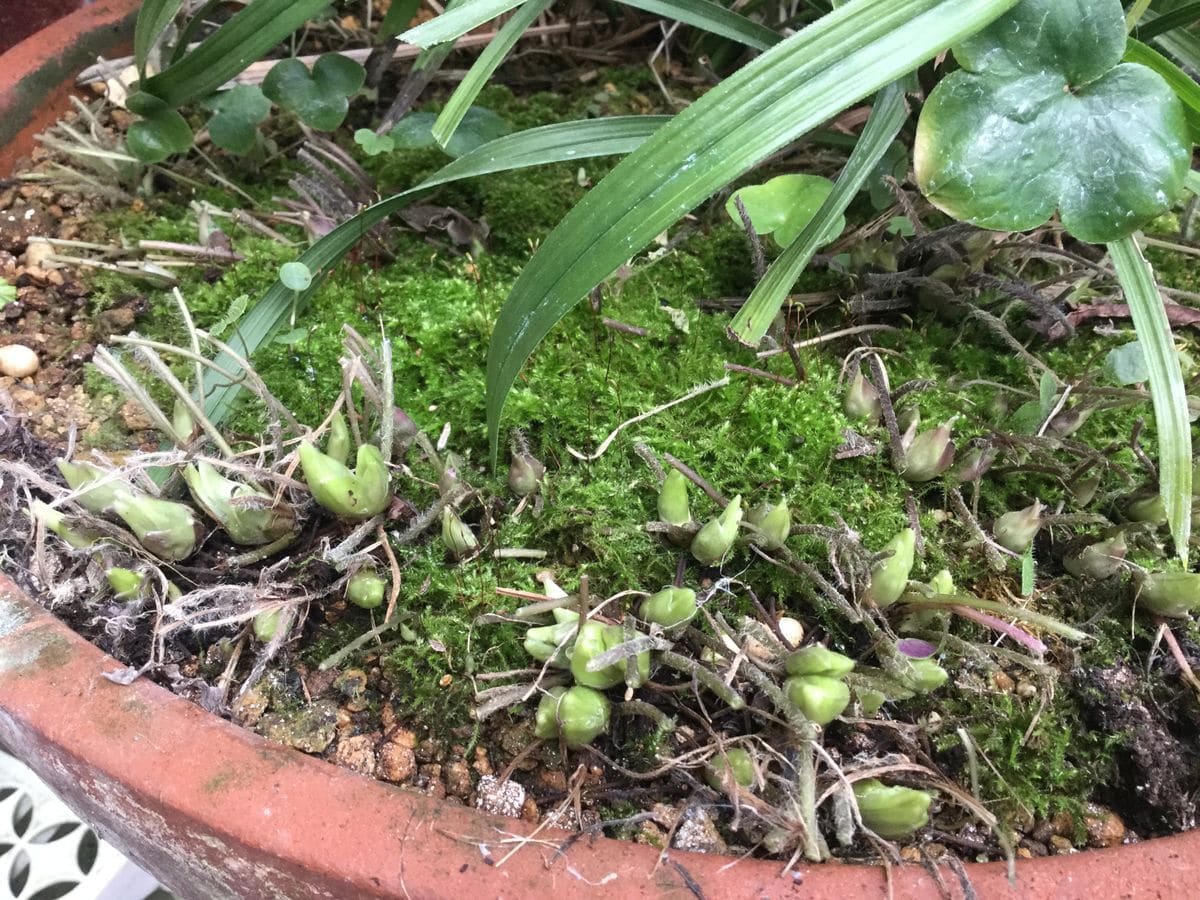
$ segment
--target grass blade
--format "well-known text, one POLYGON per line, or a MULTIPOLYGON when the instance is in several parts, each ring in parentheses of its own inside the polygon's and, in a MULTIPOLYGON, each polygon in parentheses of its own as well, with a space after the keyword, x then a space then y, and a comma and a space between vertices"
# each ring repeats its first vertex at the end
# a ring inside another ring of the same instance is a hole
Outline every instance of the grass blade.
POLYGON ((433 126, 432 133, 439 145, 445 148, 468 110, 489 79, 522 35, 555 0, 527 0, 502 27, 495 38, 487 45, 448 100, 433 126))
POLYGON ((1151 20, 1142 22, 1136 30, 1136 37, 1144 42, 1177 28, 1189 26, 1200 20, 1200 2, 1192 2, 1165 14, 1160 14, 1151 20))
MULTIPOLYGON (((759 49, 765 49, 779 42, 781 37, 771 30, 710 0, 621 0, 626 5, 685 23, 759 49)), ((402 33, 399 38, 404 42, 426 47, 453 40, 521 4, 522 0, 468 0, 432 19, 402 33)))
POLYGON ((757 345, 762 339, 782 305, 787 295, 814 255, 831 223, 841 216, 899 132, 908 115, 903 82, 894 82, 877 95, 871 116, 835 184, 834 188, 810 223, 770 266, 730 325, 730 331, 735 339, 749 345, 757 345))
POLYGON ((1190 424, 1185 386, 1169 323, 1151 269, 1133 236, 1107 245, 1128 304, 1137 335, 1146 359, 1157 430, 1161 494, 1167 513, 1169 526, 1180 558, 1187 564, 1191 523, 1191 492, 1192 470, 1190 424))
POLYGON ((1192 140, 1196 143, 1200 138, 1200 85, 1177 65, 1165 56, 1144 43, 1133 39, 1128 39, 1124 61, 1143 65, 1155 71, 1164 78, 1183 104, 1192 140))
POLYGON ((139 74, 144 77, 149 53, 155 42, 171 23, 182 4, 182 0, 145 0, 138 14, 134 34, 134 58, 139 74))
MULTIPOLYGON (((294 299, 298 311, 304 307, 334 266, 375 224, 445 184, 474 177, 562 161, 629 154, 669 120, 666 116, 627 116, 562 123, 530 129, 494 140, 452 161, 421 184, 368 207, 313 244, 297 259, 316 274, 310 287, 296 295, 277 280, 239 321, 227 344, 241 357, 247 359, 289 320, 294 299)), ((242 387, 209 370, 204 381, 205 413, 213 423, 220 423, 227 416, 242 387)), ((240 363, 229 354, 221 354, 214 360, 216 369, 239 371, 240 363)))
POLYGON ((487 415, 492 457, 496 457, 501 413, 512 384, 526 359, 549 331, 579 299, 676 220, 739 175, 832 116, 916 68, 944 48, 978 30, 1015 5, 1016 0, 851 0, 763 54, 689 106, 639 149, 616 166, 557 226, 527 265, 501 311, 490 343, 487 368, 487 415))

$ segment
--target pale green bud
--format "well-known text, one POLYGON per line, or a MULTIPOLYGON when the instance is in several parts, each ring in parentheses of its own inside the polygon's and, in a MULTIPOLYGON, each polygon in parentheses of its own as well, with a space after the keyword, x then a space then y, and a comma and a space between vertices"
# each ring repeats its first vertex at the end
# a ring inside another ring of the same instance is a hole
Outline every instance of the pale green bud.
POLYGON ((263 643, 268 643, 275 637, 281 626, 283 620, 281 608, 262 612, 256 615, 253 621, 253 631, 256 638, 263 643))
POLYGON ((755 764, 753 756, 744 748, 736 747, 725 750, 724 754, 717 754, 706 764, 704 776, 707 783, 715 790, 721 791, 726 790, 730 780, 744 788, 751 788, 755 779, 755 764))
POLYGON ((545 473, 545 466, 528 452, 518 451, 513 454, 508 475, 508 482, 510 489, 517 497, 525 497, 537 492, 545 473))
POLYGON ((1200 574, 1189 572, 1160 572, 1140 575, 1138 579, 1137 602, 1140 607, 1160 616, 1175 618, 1185 618, 1200 607, 1200 574))
POLYGON ((439 495, 443 498, 449 497, 459 480, 459 471, 463 464, 461 457, 451 450, 447 455, 439 477, 438 485, 439 495))
POLYGON ((875 715, 886 701, 887 697, 883 692, 873 688, 856 688, 855 692, 855 696, 859 704, 863 716, 871 716, 875 715))
POLYGON ((928 582, 929 586, 936 594, 947 595, 951 595, 956 593, 956 588, 952 577, 948 569, 943 569, 933 576, 928 582))
POLYGON ((608 700, 602 693, 589 687, 577 685, 566 689, 561 687, 551 688, 541 699, 536 713, 534 734, 539 738, 550 739, 561 736, 567 747, 574 749, 588 745, 608 728, 611 708, 608 700))
POLYGON ((578 612, 573 619, 562 620, 553 625, 534 627, 527 629, 524 641, 524 648, 531 657, 540 662, 549 662, 551 666, 561 669, 569 669, 572 652, 572 637, 578 629, 578 612))
POLYGON ((152 497, 145 495, 137 496, 127 493, 115 498, 113 511, 123 520, 146 550, 163 561, 172 562, 181 560, 191 555, 204 535, 204 530, 191 508, 181 503, 152 497))
POLYGON ((691 517, 688 500, 688 479, 679 470, 672 468, 666 475, 658 496, 657 506, 659 520, 675 526, 684 526, 691 522, 691 517))
POLYGON ((371 569, 363 569, 351 576, 347 583, 345 595, 348 602, 363 609, 373 609, 381 606, 385 598, 388 581, 371 569))
POLYGON ((947 671, 930 658, 912 659, 908 661, 912 668, 912 673, 904 678, 906 686, 919 693, 928 693, 944 685, 950 679, 947 671))
POLYGON ((877 389, 859 372, 849 384, 843 399, 843 409, 847 417, 852 420, 864 420, 871 425, 877 424, 882 413, 881 401, 877 389))
POLYGON ((759 529, 760 533, 752 539, 763 549, 767 551, 777 550, 784 546, 789 535, 791 526, 791 515, 789 507, 784 501, 776 505, 766 503, 758 504, 747 513, 746 521, 759 529))
POLYGON ((948 476, 949 480, 956 484, 973 483, 978 482, 993 464, 998 454, 998 450, 990 445, 983 447, 972 447, 964 455, 948 476))
POLYGON ((355 519, 367 519, 382 512, 387 508, 390 497, 389 490, 390 475, 380 450, 373 445, 365 444, 359 447, 354 471, 304 441, 299 446, 299 456, 305 479, 314 498, 321 506, 339 516, 355 519))
POLYGON ((272 495, 264 491, 224 477, 209 462, 201 461, 183 468, 182 475, 193 498, 205 513, 222 527, 235 543, 253 546, 272 543, 296 531, 296 514, 291 506, 281 500, 277 503, 272 495))
POLYGON ((88 549, 96 542, 94 538, 68 525, 67 517, 59 511, 38 500, 34 500, 30 503, 29 512, 32 518, 41 523, 44 528, 55 534, 74 549, 88 549))
POLYGON ((1001 546, 1015 553, 1024 553, 1032 543, 1042 525, 1041 513, 1044 506, 1036 500, 1031 506, 1021 510, 1006 513, 997 518, 993 525, 993 533, 996 540, 1001 546))
POLYGON ((190 441, 196 430, 194 420, 191 412, 183 401, 177 398, 174 404, 172 416, 172 428, 174 432, 174 437, 177 443, 186 443, 190 441))
POLYGON ((443 542, 453 557, 457 560, 461 560, 475 553, 479 546, 478 541, 470 529, 448 505, 443 509, 441 534, 443 542))
POLYGON ((1067 572, 1077 577, 1089 577, 1095 579, 1105 579, 1117 574, 1124 566, 1124 561, 1128 550, 1123 531, 1119 531, 1115 535, 1087 546, 1077 552, 1064 556, 1063 565, 1067 572))
POLYGON ((643 600, 640 610, 641 619, 657 624, 668 630, 680 628, 692 620, 698 613, 696 594, 693 589, 678 587, 668 587, 643 600))
POLYGON ((794 652, 788 656, 785 665, 787 673, 794 676, 821 675, 832 678, 841 678, 853 671, 856 663, 851 658, 831 650, 821 644, 812 644, 794 652))
MULTIPOLYGON (((580 626, 571 657, 571 671, 576 683, 601 690, 626 682, 627 660, 622 660, 595 671, 589 670, 589 663, 598 656, 627 642, 624 630, 620 625, 607 625, 594 621, 587 621, 580 626)), ((642 652, 637 655, 632 687, 636 687, 649 680, 649 652, 642 652)))
POLYGON ((1094 411, 1090 408, 1077 408, 1060 411, 1048 424, 1045 430, 1046 436, 1065 438, 1073 434, 1080 429, 1094 411))
POLYGON ((849 688, 841 680, 822 675, 789 676, 784 683, 785 695, 809 720, 823 726, 837 718, 849 704, 850 698, 849 688))
POLYGON ((867 602, 872 603, 881 608, 885 608, 898 601, 906 586, 914 564, 915 552, 915 532, 910 528, 904 528, 884 547, 884 552, 891 551, 891 555, 878 561, 872 566, 869 583, 863 598, 867 602))
POLYGON ((737 495, 720 514, 703 525, 692 540, 691 553, 697 560, 706 565, 716 565, 727 555, 734 545, 742 517, 741 496, 737 495))
POLYGON ((340 464, 345 465, 349 457, 352 446, 352 437, 346 421, 341 412, 335 413, 330 423, 329 433, 326 443, 326 455, 340 464))
POLYGON ((854 783, 853 788, 859 811, 864 825, 881 837, 891 840, 902 839, 928 823, 928 810, 933 797, 931 793, 901 786, 886 786, 877 779, 865 779, 854 783))
POLYGON ((955 453, 950 421, 916 435, 905 450, 904 460, 899 471, 902 477, 911 482, 923 482, 931 480, 946 471, 953 462, 955 453))
POLYGON ((121 601, 131 601, 137 598, 144 584, 144 576, 128 568, 116 567, 110 567, 105 572, 105 577, 114 594, 114 598, 121 601))
POLYGON ((110 477, 113 473, 87 462, 69 462, 61 458, 55 463, 70 488, 75 491, 81 491, 74 500, 86 510, 96 515, 106 515, 114 513, 113 504, 118 495, 133 492, 130 486, 122 480, 110 477), (104 482, 87 490, 80 490, 84 487, 95 482, 104 482))
POLYGON ((1161 494, 1156 492, 1152 494, 1142 494, 1130 500, 1126 509, 1127 516, 1131 521, 1157 525, 1165 524, 1167 520, 1166 510, 1161 494))
POLYGON ((1079 478, 1072 482, 1069 489, 1076 504, 1080 507, 1085 507, 1093 500, 1101 483, 1101 477, 1098 473, 1090 476, 1079 478))

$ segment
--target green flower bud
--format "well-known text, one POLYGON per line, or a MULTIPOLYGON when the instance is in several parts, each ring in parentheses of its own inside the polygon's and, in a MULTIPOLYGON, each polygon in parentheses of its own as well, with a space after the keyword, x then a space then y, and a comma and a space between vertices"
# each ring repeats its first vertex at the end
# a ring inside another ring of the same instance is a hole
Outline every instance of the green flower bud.
POLYGON ((912 674, 905 677, 904 681, 907 687, 919 693, 927 693, 937 689, 946 683, 949 678, 948 672, 930 658, 908 660, 912 668, 912 674))
POLYGON ((104 482, 97 486, 80 492, 74 501, 94 515, 107 515, 113 513, 113 503, 119 494, 134 492, 129 484, 120 479, 110 477, 113 473, 87 462, 69 462, 61 458, 55 463, 70 488, 75 492, 94 482, 104 482))
POLYGON ((204 530, 190 507, 180 503, 147 496, 137 496, 127 493, 119 496, 114 500, 114 511, 131 530, 145 549, 163 561, 172 562, 181 560, 191 555, 204 535, 204 530))
POLYGON ((641 618, 647 622, 656 623, 669 630, 680 628, 692 620, 698 612, 695 590, 687 588, 668 587, 643 600, 640 610, 641 618))
POLYGON ((205 513, 226 531, 235 543, 252 546, 272 543, 296 531, 296 517, 293 508, 281 500, 277 503, 272 495, 264 491, 224 477, 209 463, 201 460, 197 465, 184 467, 182 474, 193 498, 205 513))
POLYGON ((753 785, 755 777, 755 764, 752 755, 742 747, 729 748, 722 754, 714 755, 706 765, 704 776, 707 783, 715 790, 722 791, 727 789, 729 779, 744 788, 749 788, 753 785))
MULTIPOLYGON (((576 682, 585 686, 603 690, 626 682, 627 660, 622 660, 596 671, 589 670, 588 665, 594 658, 625 643, 626 637, 623 628, 618 625, 607 625, 589 620, 581 625, 572 651, 570 669, 576 682)), ((637 654, 635 671, 632 686, 636 687, 649 680, 649 652, 637 654)))
POLYGON ((706 565, 717 565, 733 547, 742 517, 741 496, 737 495, 718 516, 705 523, 697 533, 691 544, 691 553, 697 560, 706 565))
POLYGON ((1167 520, 1165 505, 1160 493, 1142 494, 1130 500, 1126 509, 1127 516, 1131 521, 1151 524, 1156 526, 1165 524, 1167 520))
POLYGON ((512 458, 508 475, 508 482, 510 489, 517 497, 525 497, 537 492, 545 473, 545 466, 529 453, 515 448, 512 458))
POLYGON ((1184 618, 1200 607, 1200 574, 1189 572, 1163 572, 1138 575, 1137 602, 1140 607, 1160 616, 1175 618, 1184 618))
POLYGON ((459 480, 459 472, 464 462, 458 454, 452 451, 447 454, 438 482, 439 495, 443 498, 449 497, 459 480))
POLYGON ((755 506, 746 516, 746 521, 757 528, 761 532, 752 539, 764 550, 773 551, 783 547, 789 535, 791 526, 791 515, 789 507, 784 501, 776 505, 764 503, 755 506))
POLYGON ((475 553, 479 546, 478 541, 470 529, 448 505, 443 509, 441 534, 443 542, 453 557, 457 560, 461 560, 475 553))
POLYGON ((299 446, 299 456, 305 479, 314 498, 323 507, 336 515, 353 519, 368 519, 384 511, 390 500, 389 488, 390 476, 381 452, 376 446, 365 444, 358 448, 355 471, 351 472, 346 466, 304 441, 299 446))
POLYGON ((787 673, 794 676, 821 675, 832 678, 841 678, 853 671, 856 663, 851 658, 831 650, 820 644, 812 644, 794 652, 788 656, 785 665, 787 673))
POLYGON ((534 734, 539 738, 546 739, 561 737, 568 748, 576 749, 588 745, 599 735, 607 730, 610 717, 610 703, 602 693, 589 687, 576 685, 568 689, 558 687, 550 689, 541 699, 536 714, 534 734))
POLYGON ((867 717, 875 715, 879 710, 887 699, 886 695, 881 691, 871 688, 859 688, 855 690, 855 696, 861 709, 862 715, 867 717))
POLYGON ((282 609, 277 609, 261 612, 256 615, 253 621, 253 631, 256 638, 263 643, 268 643, 276 636, 283 622, 282 609))
POLYGON ((864 825, 883 838, 893 840, 904 838, 928 823, 928 809, 932 800, 932 793, 900 786, 886 786, 877 779, 866 779, 856 782, 853 786, 858 808, 864 825))
POLYGON ((1080 429, 1094 411, 1089 408, 1074 408, 1064 410, 1055 415, 1048 424, 1045 430, 1047 436, 1063 438, 1069 437, 1080 429))
POLYGON ((843 398, 843 409, 847 417, 852 420, 864 420, 871 425, 877 424, 882 413, 881 401, 877 389, 859 372, 850 383, 843 398))
POLYGON ((915 548, 915 532, 910 528, 904 528, 884 548, 884 552, 891 551, 891 555, 878 561, 872 566, 869 583, 863 597, 864 601, 872 603, 881 608, 885 608, 896 602, 902 594, 907 584, 910 573, 914 564, 915 548))
POLYGON ((933 576, 928 582, 929 586, 936 594, 949 595, 955 594, 956 590, 954 582, 949 570, 943 569, 933 576))
POLYGON ((38 500, 34 500, 30 503, 29 510, 30 516, 45 528, 58 536, 74 549, 88 549, 96 542, 94 538, 68 525, 67 517, 59 511, 38 500))
POLYGON ((956 484, 966 484, 978 482, 991 467, 998 454, 997 448, 990 446, 982 447, 973 447, 967 451, 948 476, 949 480, 956 484))
POLYGON ((1031 506, 1021 510, 1006 513, 997 518, 993 525, 993 533, 996 540, 1001 546, 1015 553, 1024 553, 1032 543, 1042 524, 1041 514, 1043 507, 1040 501, 1036 500, 1031 506))
POLYGON ((1128 548, 1124 538, 1124 531, 1118 531, 1115 535, 1087 546, 1078 552, 1065 554, 1062 564, 1068 573, 1077 577, 1087 577, 1095 579, 1105 579, 1117 574, 1123 567, 1128 548))
POLYGON ((404 457, 408 449, 413 443, 420 431, 416 424, 405 411, 397 407, 393 407, 393 461, 400 462, 404 457))
MULTIPOLYGON (((569 669, 571 656, 573 651, 571 639, 577 629, 578 613, 573 613, 573 618, 558 621, 553 625, 535 627, 527 629, 524 641, 524 648, 531 657, 540 662, 549 662, 551 666, 561 669, 569 669)), ((562 612, 572 612, 567 609, 562 612)))
POLYGON ((931 480, 946 471, 953 462, 955 453, 951 428, 953 419, 934 428, 922 432, 910 441, 905 450, 904 460, 899 470, 902 477, 911 482, 923 482, 931 480))
POLYGON ((667 474, 658 495, 657 507, 659 520, 675 526, 683 526, 692 522, 688 501, 688 479, 679 470, 672 468, 667 474))
POLYGON ((114 594, 115 599, 122 601, 131 601, 137 599, 145 581, 144 576, 128 568, 116 567, 109 567, 105 573, 105 577, 114 594))
POLYGON ((351 576, 347 583, 345 595, 348 602, 363 609, 372 609, 380 607, 384 600, 388 583, 387 580, 371 569, 363 569, 351 576))
POLYGON ((325 455, 344 466, 348 460, 353 441, 346 420, 340 411, 335 413, 330 423, 329 433, 326 443, 325 455))
POLYGON ((822 675, 804 675, 788 677, 783 684, 786 696, 810 720, 823 726, 837 718, 849 704, 850 698, 849 689, 845 683, 838 679, 822 675))
POLYGON ((1090 476, 1076 479, 1069 487, 1075 502, 1079 507, 1086 507, 1094 498, 1101 483, 1101 477, 1098 473, 1090 476))

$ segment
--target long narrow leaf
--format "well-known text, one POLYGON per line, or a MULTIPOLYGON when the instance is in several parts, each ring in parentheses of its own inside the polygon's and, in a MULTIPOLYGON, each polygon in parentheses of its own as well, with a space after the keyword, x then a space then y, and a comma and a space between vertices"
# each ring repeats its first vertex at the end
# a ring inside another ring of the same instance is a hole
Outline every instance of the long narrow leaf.
MULTIPOLYGON (((673 19, 760 49, 765 49, 779 42, 780 36, 769 29, 710 0, 620 0, 626 5, 668 18, 673 19)), ((401 34, 400 39, 405 42, 425 47, 453 40, 521 4, 522 0, 469 0, 401 34)))
POLYGON ((1165 79, 1184 105, 1184 109, 1193 142, 1200 142, 1200 85, 1168 58, 1144 43, 1133 39, 1128 39, 1124 61, 1145 65, 1158 73, 1165 79))
POLYGON ((1191 520, 1191 487, 1192 475, 1191 438, 1186 390, 1170 327, 1152 271, 1133 236, 1107 246, 1127 301, 1138 338, 1145 355, 1157 429, 1160 490, 1177 553, 1186 566, 1188 555, 1191 520))
POLYGON ((134 33, 134 57, 138 72, 144 75, 149 53, 155 42, 170 24, 182 4, 182 0, 144 0, 136 21, 134 33))
POLYGON ((1169 13, 1161 14, 1149 21, 1143 21, 1136 30, 1136 35, 1139 40, 1146 41, 1177 28, 1189 26, 1200 20, 1200 2, 1192 2, 1176 9, 1169 13))
MULTIPOLYGON (((374 225, 444 184, 485 175, 563 161, 628 154, 669 121, 669 116, 629 116, 561 123, 530 129, 496 139, 452 161, 420 185, 368 207, 315 243, 297 259, 317 275, 308 289, 297 294, 276 281, 253 308, 242 317, 228 343, 242 358, 250 358, 290 317, 293 302, 302 310, 334 266, 374 225)), ((220 423, 227 415, 241 388, 210 372, 205 379, 205 412, 214 423, 220 423)), ((224 353, 215 358, 216 368, 236 372, 239 363, 224 353)))
POLYGON ((771 265, 731 324, 730 331, 737 340, 754 346, 759 343, 784 302, 790 290, 811 260, 833 222, 841 216, 889 147, 908 116, 903 82, 894 82, 878 94, 868 122, 830 193, 810 223, 771 265))
POLYGON ((146 82, 144 89, 174 107, 208 96, 297 29, 328 4, 327 0, 254 0, 222 25, 194 50, 146 82))
MULTIPOLYGON (((1186 29, 1176 28, 1164 32, 1152 38, 1155 45, 1169 54, 1184 66, 1193 71, 1200 71, 1200 38, 1186 29)), ((1149 11, 1143 17, 1143 28, 1156 23, 1162 16, 1149 11)))
POLYGON ((671 123, 613 169, 557 226, 527 265, 501 311, 490 343, 487 370, 487 418, 493 460, 497 450, 500 419, 505 400, 518 371, 541 340, 580 298, 678 218, 745 171, 828 118, 919 66, 944 48, 977 31, 1016 4, 1016 0, 851 0, 763 54, 676 116, 671 123))
POLYGON ((468 110, 489 79, 525 31, 555 0, 527 0, 502 28, 497 35, 482 52, 451 96, 433 126, 432 133, 439 145, 445 148, 468 110))
POLYGON ((420 0, 394 0, 381 22, 377 37, 381 42, 396 36, 406 28, 415 16, 420 5, 420 0))

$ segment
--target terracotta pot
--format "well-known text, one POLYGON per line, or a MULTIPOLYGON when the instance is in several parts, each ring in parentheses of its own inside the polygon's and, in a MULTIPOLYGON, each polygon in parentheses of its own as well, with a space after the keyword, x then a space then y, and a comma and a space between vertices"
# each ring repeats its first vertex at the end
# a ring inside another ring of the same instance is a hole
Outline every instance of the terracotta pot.
MULTIPOLYGON (((0 740, 29 765, 105 837, 183 898, 427 898, 564 896, 717 898, 884 897, 889 883, 882 868, 833 864, 801 867, 783 878, 779 862, 741 861, 672 851, 663 858, 651 847, 603 839, 580 839, 557 858, 552 847, 568 835, 548 831, 507 859, 514 835, 529 835, 533 828, 366 778, 259 738, 144 680, 120 687, 102 675, 121 666, 49 615, 5 576, 0 574, 0 740)), ((13 158, 29 151, 28 136, 62 112, 71 73, 127 39, 137 0, 110 0, 94 4, 0 56, 0 174, 7 174, 13 158)), ((1200 831, 1112 850, 1020 862, 1016 887, 1008 884, 1002 863, 967 866, 977 896, 1081 898, 1191 896, 1200 880, 1200 831)), ((937 897, 936 880, 919 865, 892 869, 892 891, 897 898, 937 897)), ((959 883, 949 870, 940 873, 947 886, 959 883)))

